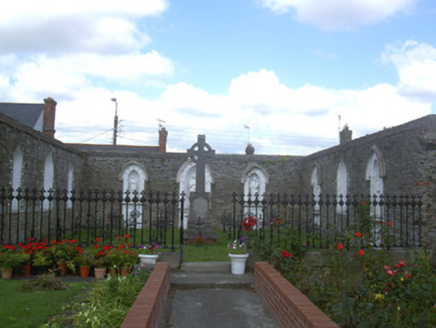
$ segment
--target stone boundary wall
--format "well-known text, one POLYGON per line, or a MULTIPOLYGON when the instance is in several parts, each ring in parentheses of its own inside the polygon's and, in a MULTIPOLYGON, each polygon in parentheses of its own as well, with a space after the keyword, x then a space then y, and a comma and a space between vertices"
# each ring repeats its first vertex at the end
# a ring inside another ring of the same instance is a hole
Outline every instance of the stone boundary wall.
POLYGON ((269 308, 283 327, 292 327, 301 328, 305 327, 320 328, 338 328, 339 326, 335 323, 324 313, 317 307, 304 295, 284 278, 269 264, 265 262, 256 262, 255 265, 254 277, 255 289, 261 295, 268 305, 269 308))
POLYGON ((12 119, 5 115, 0 114, 0 187, 7 187, 11 186, 13 169, 13 163, 14 153, 16 149, 21 150, 23 157, 23 163, 21 177, 21 188, 43 188, 44 184, 44 169, 45 161, 48 155, 52 153, 53 159, 54 170, 53 185, 53 189, 64 189, 68 188, 68 174, 69 168, 73 168, 73 188, 78 189, 82 188, 82 169, 85 156, 73 148, 55 139, 46 136, 42 133, 31 128, 12 119))
POLYGON ((122 324, 121 328, 141 328, 158 327, 159 321, 165 306, 165 301, 168 295, 169 289, 169 283, 170 265, 166 262, 158 262, 154 268, 151 274, 127 315, 122 324))

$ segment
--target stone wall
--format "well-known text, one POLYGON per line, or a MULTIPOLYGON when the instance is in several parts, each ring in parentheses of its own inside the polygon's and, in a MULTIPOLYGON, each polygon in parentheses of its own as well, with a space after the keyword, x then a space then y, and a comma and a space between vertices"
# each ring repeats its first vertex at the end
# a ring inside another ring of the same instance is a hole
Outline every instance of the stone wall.
POLYGON ((367 165, 372 153, 376 150, 381 156, 380 161, 384 165, 386 173, 383 177, 384 191, 386 195, 402 194, 423 196, 423 201, 426 205, 423 209, 424 220, 422 230, 422 236, 425 243, 429 243, 433 234, 436 230, 436 221, 434 217, 434 209, 426 206, 433 204, 436 194, 435 182, 436 178, 436 149, 434 143, 436 136, 436 116, 432 115, 392 128, 387 129, 316 153, 304 158, 302 173, 302 189, 304 193, 312 193, 311 177, 314 167, 318 168, 320 185, 323 193, 336 194, 337 188, 337 172, 339 164, 343 159, 348 171, 348 194, 369 195, 370 191, 370 183, 366 178, 367 165))
POLYGON ((71 164, 74 171, 73 188, 80 189, 82 181, 82 175, 83 155, 73 149, 62 143, 13 120, 6 116, 0 114, 0 138, 1 142, 0 151, 0 187, 10 187, 12 182, 14 153, 18 147, 21 151, 23 155, 23 162, 21 182, 21 188, 43 188, 44 184, 44 167, 47 156, 51 153, 53 157, 54 171, 53 188, 67 189, 68 183, 68 171, 71 164))
MULTIPOLYGON (((211 217, 217 227, 221 214, 226 210, 231 211, 232 192, 243 193, 242 179, 249 168, 254 167, 262 168, 268 175, 267 193, 273 192, 285 193, 298 192, 300 184, 300 174, 302 157, 286 156, 242 155, 226 155, 218 154, 209 164, 213 180, 212 189, 211 217)), ((123 170, 128 164, 135 163, 144 168, 148 177, 145 188, 147 190, 175 192, 179 192, 179 185, 176 181, 177 173, 188 158, 187 153, 161 153, 133 152, 129 153, 113 151, 109 152, 90 152, 86 153, 86 158, 84 168, 84 188, 92 188, 114 190, 119 190, 123 188, 122 175, 123 170)))
MULTIPOLYGON (((252 168, 258 168, 266 173, 268 181, 265 192, 285 194, 312 193, 311 177, 314 167, 318 168, 322 193, 336 194, 337 167, 342 160, 345 164, 348 172, 348 194, 369 194, 370 186, 366 173, 368 162, 373 151, 379 155, 383 173, 384 194, 413 194, 423 196, 424 207, 423 211, 424 221, 422 229, 423 240, 428 244, 436 230, 435 210, 432 205, 436 196, 436 115, 429 116, 392 128, 387 129, 307 156, 234 155, 218 154, 208 163, 212 177, 212 219, 218 227, 222 212, 231 209, 231 196, 233 192, 243 193, 243 176, 252 168)), ((127 165, 133 163, 139 164, 146 171, 148 178, 144 189, 174 192, 179 192, 179 186, 176 180, 178 172, 188 160, 187 153, 162 153, 133 149, 99 151, 95 150, 80 151, 72 146, 47 137, 5 116, 0 114, 0 187, 11 187, 14 152, 19 146, 23 154, 23 162, 22 187, 43 188, 45 158, 50 152, 53 156, 54 170, 54 188, 67 188, 68 170, 71 165, 74 169, 74 189, 94 189, 121 190, 123 186, 121 174, 127 165)))

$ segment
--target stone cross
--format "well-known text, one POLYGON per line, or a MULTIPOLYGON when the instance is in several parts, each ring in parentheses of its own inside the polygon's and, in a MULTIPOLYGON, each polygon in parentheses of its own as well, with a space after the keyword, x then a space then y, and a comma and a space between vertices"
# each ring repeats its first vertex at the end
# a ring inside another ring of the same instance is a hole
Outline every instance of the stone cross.
POLYGON ((211 157, 215 154, 215 150, 213 150, 208 143, 207 145, 205 135, 198 135, 198 141, 191 148, 187 150, 187 153, 191 158, 194 163, 196 163, 196 184, 195 193, 205 193, 205 177, 206 159, 211 157))

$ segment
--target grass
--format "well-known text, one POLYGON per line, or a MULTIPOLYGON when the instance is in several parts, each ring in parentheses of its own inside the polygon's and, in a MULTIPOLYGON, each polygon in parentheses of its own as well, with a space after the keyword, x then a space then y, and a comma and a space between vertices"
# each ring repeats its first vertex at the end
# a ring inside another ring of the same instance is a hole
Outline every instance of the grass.
POLYGON ((217 236, 216 243, 212 244, 197 245, 193 244, 185 244, 183 251, 184 262, 224 262, 229 261, 227 248, 229 243, 232 241, 228 240, 228 235, 220 230, 214 231, 217 236))
POLYGON ((69 283, 70 289, 66 290, 46 291, 22 291, 20 288, 24 281, 8 280, 0 280, 0 327, 17 328, 21 327, 26 328, 39 327, 46 322, 49 317, 60 312, 62 308, 63 304, 71 300, 72 297, 87 290, 91 284, 85 283, 69 283))

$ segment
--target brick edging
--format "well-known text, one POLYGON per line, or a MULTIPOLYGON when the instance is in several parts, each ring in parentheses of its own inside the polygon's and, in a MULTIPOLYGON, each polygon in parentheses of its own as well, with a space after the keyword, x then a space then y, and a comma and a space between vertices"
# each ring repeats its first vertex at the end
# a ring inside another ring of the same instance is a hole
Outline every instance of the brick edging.
POLYGON ((266 302, 269 308, 283 327, 301 327, 324 328, 339 328, 339 326, 335 323, 324 313, 317 307, 303 294, 283 277, 275 268, 266 262, 256 262, 254 268, 254 277, 255 289, 263 298, 266 302))
POLYGON ((163 313, 165 305, 165 301, 167 297, 169 289, 169 280, 170 266, 168 262, 158 262, 152 272, 124 320, 121 327, 124 328, 142 328, 157 327, 162 313, 163 313))

